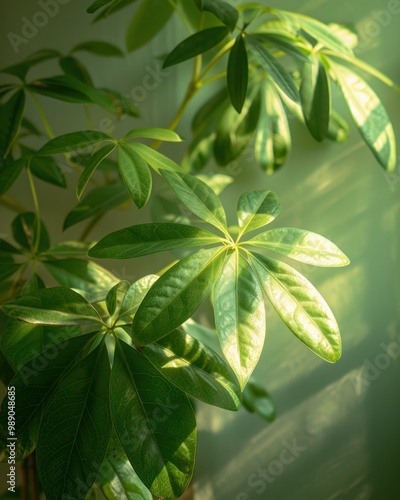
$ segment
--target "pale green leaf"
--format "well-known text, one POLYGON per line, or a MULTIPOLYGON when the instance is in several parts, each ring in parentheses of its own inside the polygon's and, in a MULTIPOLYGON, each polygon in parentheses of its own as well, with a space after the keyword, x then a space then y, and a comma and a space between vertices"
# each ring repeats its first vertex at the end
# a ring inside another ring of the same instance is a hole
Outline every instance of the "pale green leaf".
POLYGON ((271 191, 254 191, 243 193, 239 198, 237 210, 239 227, 240 227, 240 235, 264 226, 270 223, 279 215, 281 208, 281 204, 277 195, 271 191))

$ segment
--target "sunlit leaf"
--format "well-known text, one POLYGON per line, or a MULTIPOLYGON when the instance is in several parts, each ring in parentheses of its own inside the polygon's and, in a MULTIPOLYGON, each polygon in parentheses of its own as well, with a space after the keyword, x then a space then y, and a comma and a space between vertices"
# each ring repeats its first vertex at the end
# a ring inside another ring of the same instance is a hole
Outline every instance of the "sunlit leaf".
POLYGON ((119 318, 132 315, 137 309, 150 288, 160 276, 154 275, 148 275, 141 278, 129 287, 122 301, 121 307, 119 313, 119 318))
POLYGON ((225 357, 234 371, 239 381, 242 391, 259 360, 264 343, 266 328, 265 308, 263 294, 257 278, 249 265, 239 251, 235 251, 227 259, 214 288, 214 310, 217 333, 225 357))
POLYGON ((136 343, 146 345, 156 341, 177 328, 191 316, 203 302, 210 293, 214 283, 218 276, 226 252, 219 247, 205 250, 201 250, 181 260, 162 275, 149 290, 135 315, 132 327, 132 335, 136 343))
POLYGON ((303 276, 285 263, 253 253, 252 265, 259 279, 265 293, 284 322, 293 333, 316 354, 326 361, 334 363, 341 357, 341 341, 339 329, 334 316, 326 302, 310 282, 303 276))
POLYGON ((264 232, 245 242, 251 245, 260 248, 274 251, 301 262, 312 265, 324 267, 340 267, 348 265, 350 262, 346 255, 333 243, 327 239, 315 233, 296 228, 275 228, 264 232))
POLYGON ((181 331, 176 330, 156 343, 148 345, 144 349, 145 354, 165 378, 189 395, 207 403, 229 410, 236 410, 240 407, 241 395, 236 382, 223 361, 216 353, 197 340, 181 331))
POLYGON ((364 140, 371 150, 383 168, 390 172, 395 169, 397 160, 396 143, 393 127, 386 111, 379 98, 364 80, 351 70, 341 65, 330 60, 329 63, 345 99, 354 120, 364 140))
POLYGON ((237 210, 239 227, 241 228, 240 235, 256 229, 257 229, 266 225, 273 221, 279 214, 281 209, 281 204, 277 195, 271 191, 253 191, 244 193, 239 198, 237 210))

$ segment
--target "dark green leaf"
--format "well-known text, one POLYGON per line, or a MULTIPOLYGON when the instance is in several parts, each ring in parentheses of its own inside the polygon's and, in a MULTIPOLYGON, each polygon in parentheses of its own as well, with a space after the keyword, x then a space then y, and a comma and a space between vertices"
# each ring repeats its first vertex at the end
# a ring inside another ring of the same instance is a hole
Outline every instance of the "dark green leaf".
POLYGON ((105 159, 112 153, 115 148, 115 144, 108 144, 99 150, 93 153, 90 160, 86 166, 79 179, 76 188, 76 194, 78 199, 80 199, 84 191, 92 176, 101 162, 105 159))
POLYGON ((238 20, 239 14, 237 10, 232 6, 226 2, 219 0, 195 0, 200 10, 208 11, 213 14, 224 24, 232 31, 235 29, 238 20))
POLYGON ((107 295, 105 300, 107 309, 111 317, 116 312, 117 306, 121 304, 123 299, 130 287, 129 282, 127 281, 120 281, 110 289, 107 295))
POLYGON ((35 295, 29 296, 22 296, 6 303, 1 308, 3 312, 11 317, 33 324, 52 325, 74 325, 91 324, 101 322, 101 317, 91 304, 86 301, 81 295, 68 288, 62 287, 51 288, 38 290, 35 295))
POLYGON ((227 368, 224 361, 213 351, 186 333, 176 330, 157 342, 144 348, 145 354, 164 377, 183 391, 196 398, 209 404, 229 410, 236 410, 240 407, 241 397, 240 391, 235 380, 227 368))
POLYGON ((294 36, 290 36, 290 34, 276 33, 257 33, 253 36, 257 39, 262 43, 266 43, 273 48, 278 49, 288 55, 301 62, 309 62, 309 56, 310 50, 305 47, 302 39, 297 38, 294 36))
POLYGON ((302 81, 300 89, 301 103, 306 124, 311 134, 317 141, 321 142, 327 137, 330 119, 331 105, 330 79, 324 66, 316 56, 308 63, 304 64, 302 74, 302 81))
POLYGON ((291 75, 287 71, 276 59, 258 40, 256 36, 247 35, 246 40, 252 53, 266 72, 286 95, 295 102, 299 102, 299 94, 298 89, 291 75))
POLYGON ((289 155, 291 148, 291 136, 285 108, 280 97, 273 83, 266 79, 263 83, 261 92, 262 102, 255 140, 254 150, 256 160, 266 174, 271 175, 283 165, 289 155))
POLYGON ((107 500, 115 500, 119 499, 130 500, 152 500, 153 496, 138 477, 121 446, 117 439, 111 439, 109 448, 100 470, 100 476, 97 480, 103 494, 107 500))
POLYGON ((275 407, 268 392, 259 384, 255 380, 251 378, 243 392, 243 406, 251 413, 255 413, 268 422, 274 421, 276 416, 275 407))
POLYGON ((0 153, 3 158, 7 157, 11 151, 18 134, 21 124, 25 108, 25 91, 21 89, 15 92, 7 102, 0 107, 0 153))
POLYGON ((193 472, 197 438, 197 434, 195 417, 187 396, 164 379, 148 360, 123 342, 117 341, 111 379, 111 410, 114 426, 120 442, 130 462, 135 465, 135 471, 146 486, 151 490, 153 494, 166 500, 172 500, 181 496, 189 484, 193 472))
POLYGON ((42 147, 37 153, 38 156, 46 156, 58 154, 69 153, 73 151, 81 150, 91 146, 97 145, 97 144, 108 141, 113 142, 112 138, 100 131, 87 130, 85 131, 73 132, 59 136, 51 140, 42 147))
POLYGON ((349 135, 349 126, 347 122, 343 119, 339 113, 332 109, 331 112, 327 138, 331 140, 339 143, 344 142, 348 139, 349 135))
POLYGON ((93 83, 90 74, 80 61, 73 57, 70 56, 66 57, 62 57, 59 61, 60 66, 64 73, 73 77, 89 85, 93 85, 93 83))
POLYGON ((104 6, 114 1, 115 0, 95 0, 87 9, 87 13, 92 14, 104 6))
POLYGON ((293 333, 316 354, 326 361, 334 363, 341 357, 341 341, 339 329, 334 316, 328 305, 319 293, 307 279, 287 264, 253 253, 252 264, 265 293, 284 322, 293 333))
POLYGON ((138 208, 142 208, 147 202, 150 196, 152 187, 152 176, 146 161, 132 148, 128 144, 120 143, 118 150, 118 169, 126 188, 135 204, 138 208))
POLYGON ((354 120, 364 140, 371 150, 383 168, 390 172, 395 169, 397 160, 396 143, 393 127, 386 111, 378 96, 364 80, 351 70, 337 63, 330 60, 329 64, 335 76, 354 120))
POLYGON ((274 251, 301 262, 312 265, 324 267, 340 267, 348 265, 350 261, 336 245, 327 239, 317 234, 304 230, 296 228, 275 228, 257 235, 246 243, 256 247, 274 251))
POLYGON ((0 255, 1 257, 10 255, 11 254, 20 255, 21 251, 3 239, 0 239, 0 255))
POLYGON ((137 344, 146 345, 152 343, 163 337, 178 327, 190 317, 203 302, 210 293, 214 283, 218 276, 226 253, 221 247, 198 251, 194 254, 184 258, 164 273, 154 284, 146 295, 135 315, 132 327, 132 336, 137 344))
POLYGON ((107 212, 111 209, 117 207, 125 202, 130 198, 123 184, 119 183, 97 187, 92 190, 73 210, 69 212, 64 222, 64 230, 79 222, 80 222, 94 216, 107 212))
POLYGON ((254 230, 264 226, 272 222, 279 214, 281 210, 281 204, 277 195, 271 191, 254 191, 244 193, 240 196, 237 209, 238 221, 240 229, 240 235, 254 230))
POLYGON ((164 170, 161 173, 170 187, 185 206, 196 215, 203 220, 214 226, 224 233, 226 233, 227 224, 225 211, 218 197, 211 188, 207 186, 204 182, 191 175, 174 173, 164 170))
MULTIPOLYGON (((15 415, 18 437, 16 443, 16 459, 21 460, 30 454, 36 446, 42 408, 43 403, 56 386, 62 376, 81 354, 83 349, 90 343, 95 335, 91 334, 69 339, 59 344, 48 347, 26 364, 21 367, 18 372, 10 383, 18 396, 18 410, 15 415)), ((2 409, 0 421, 2 430, 7 428, 7 398, 2 402, 2 409)))
POLYGON ((242 34, 239 34, 236 39, 235 43, 230 52, 227 70, 227 86, 231 103, 238 113, 240 113, 244 104, 246 98, 248 82, 248 61, 246 49, 242 34))
POLYGON ((214 308, 216 329, 223 353, 238 378, 242 391, 259 360, 264 343, 266 328, 265 305, 262 291, 256 276, 243 256, 236 250, 227 259, 214 288, 214 308))
POLYGON ((57 163, 51 158, 40 157, 36 156, 34 150, 25 146, 20 145, 21 153, 25 156, 31 156, 26 158, 25 165, 29 164, 30 170, 37 178, 56 186, 66 188, 66 181, 65 177, 57 163))
POLYGON ((25 129, 33 135, 40 136, 42 135, 40 131, 32 121, 25 117, 22 119, 21 128, 25 129))
POLYGON ((39 431, 37 449, 37 463, 40 480, 47 498, 85 498, 96 477, 105 456, 111 435, 112 427, 109 404, 110 365, 104 342, 100 348, 93 351, 63 376, 49 400, 44 410, 39 431))
POLYGON ((76 290, 90 302, 96 302, 104 299, 109 289, 117 283, 118 279, 104 268, 90 261, 79 259, 70 258, 43 262, 44 266, 57 281, 62 286, 71 288, 76 290))
POLYGON ((108 95, 112 101, 114 108, 114 112, 117 116, 121 116, 126 115, 134 117, 139 117, 140 115, 135 103, 129 95, 127 96, 117 91, 106 88, 101 89, 108 95))
POLYGON ((106 236, 90 249, 89 256, 96 258, 119 259, 135 258, 154 253, 181 248, 189 248, 206 245, 214 244, 220 242, 221 238, 209 232, 188 225, 164 223, 153 223, 136 225, 116 231, 106 236))
POLYGON ((31 250, 37 245, 38 252, 44 252, 49 248, 50 242, 47 230, 42 221, 40 220, 38 225, 36 215, 32 212, 27 212, 18 215, 12 222, 12 232, 14 240, 27 250, 31 250), (39 238, 39 242, 36 244, 36 238, 39 238))
POLYGON ((228 96, 226 86, 204 103, 203 102, 201 106, 195 115, 192 121, 192 130, 196 135, 204 131, 204 127, 205 129, 209 123, 217 122, 223 107, 225 107, 228 102, 228 96))
POLYGON ((108 42, 100 41, 86 41, 88 42, 83 42, 75 46, 70 52, 73 53, 81 51, 85 51, 95 55, 103 56, 108 57, 123 57, 123 52, 115 45, 108 42))
POLYGON ((138 0, 114 0, 114 1, 111 5, 107 7, 101 12, 97 15, 93 22, 96 22, 106 18, 113 14, 137 1, 138 0))
POLYGON ((136 10, 128 28, 126 39, 126 45, 128 52, 132 52, 147 44, 162 29, 174 12, 174 8, 169 2, 165 1, 159 2, 159 0, 143 0, 138 9, 136 10))
POLYGON ((68 257, 86 256, 88 251, 92 245, 92 243, 89 243, 77 241, 64 241, 51 246, 45 253, 45 255, 56 256, 68 257))
POLYGON ((6 262, 6 258, 3 257, 2 260, 3 260, 0 264, 0 282, 2 282, 6 280, 21 268, 21 264, 16 263, 12 262, 6 262))
POLYGON ((86 94, 81 91, 79 91, 67 84, 51 78, 46 78, 41 80, 37 80, 27 85, 27 89, 35 93, 63 101, 67 102, 83 104, 87 104, 92 102, 90 98, 86 94))
POLYGON ((12 161, 9 156, 5 161, 0 154, 0 196, 6 193, 18 178, 25 165, 26 160, 25 158, 12 161))
POLYGON ((229 32, 228 28, 222 27, 213 27, 198 32, 190 36, 175 47, 165 60, 163 66, 164 68, 169 67, 190 59, 205 52, 218 44, 226 37, 229 32))

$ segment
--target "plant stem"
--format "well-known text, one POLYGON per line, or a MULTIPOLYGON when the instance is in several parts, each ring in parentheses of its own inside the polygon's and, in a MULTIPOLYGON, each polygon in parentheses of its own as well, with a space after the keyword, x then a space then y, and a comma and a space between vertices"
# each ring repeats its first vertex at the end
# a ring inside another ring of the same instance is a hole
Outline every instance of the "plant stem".
POLYGON ((31 95, 35 103, 39 113, 40 117, 45 128, 47 134, 50 139, 56 138, 55 137, 55 135, 50 125, 43 108, 39 100, 35 94, 31 92, 31 95))
POLYGON ((179 8, 176 4, 174 0, 168 0, 169 3, 173 8, 178 15, 190 34, 193 32, 192 28, 185 15, 179 8))

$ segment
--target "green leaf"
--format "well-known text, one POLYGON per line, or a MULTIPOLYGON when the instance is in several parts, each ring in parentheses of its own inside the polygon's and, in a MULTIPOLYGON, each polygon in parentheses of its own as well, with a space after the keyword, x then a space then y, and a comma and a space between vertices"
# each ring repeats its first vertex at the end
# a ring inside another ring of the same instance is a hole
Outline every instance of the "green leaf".
POLYGON ((111 379, 111 410, 114 426, 121 444, 131 464, 135 464, 135 471, 143 482, 155 496, 169 500, 173 500, 181 496, 189 484, 193 473, 197 438, 196 420, 187 396, 164 379, 156 369, 139 353, 123 342, 117 340, 111 379))
POLYGON ((275 420, 276 414, 275 407, 268 392, 259 384, 255 380, 251 378, 243 392, 243 406, 251 413, 255 413, 267 422, 271 422, 275 420))
POLYGON ((25 117, 22 119, 21 128, 25 129, 30 133, 33 135, 37 136, 41 136, 42 135, 40 131, 32 121, 25 117))
POLYGON ((200 135, 194 139, 186 151, 181 164, 183 171, 190 172, 197 172, 202 170, 210 160, 212 155, 214 142, 217 134, 213 132, 204 136, 200 135))
POLYGON ((123 184, 119 183, 115 183, 110 185, 97 187, 92 190, 73 210, 69 212, 64 222, 64 230, 79 222, 80 222, 94 216, 107 212, 111 209, 117 207, 128 200, 130 198, 123 184))
POLYGON ((40 63, 48 60, 57 58, 61 57, 61 53, 59 51, 51 49, 42 49, 44 50, 39 50, 31 54, 22 62, 3 69, 0 72, 10 74, 15 76, 24 81, 29 70, 34 66, 40 63))
POLYGON ((87 13, 92 14, 104 6, 114 1, 115 0, 95 0, 87 9, 87 13))
POLYGON ((200 174, 195 176, 202 181, 210 187, 214 192, 217 195, 221 194, 225 189, 228 186, 233 183, 233 179, 231 176, 223 174, 200 174))
POLYGON ((152 176, 146 161, 132 148, 122 143, 118 148, 118 166, 120 174, 126 188, 135 204, 138 208, 142 208, 147 202, 150 196, 152 187, 152 176))
POLYGON ((58 257, 58 256, 67 257, 73 257, 86 256, 89 250, 92 245, 92 243, 83 242, 79 241, 63 241, 52 246, 43 254, 58 257))
POLYGON ((224 39, 229 34, 229 28, 219 26, 206 29, 198 32, 190 36, 177 45, 170 53, 165 60, 163 64, 164 69, 190 59, 207 51, 214 47, 224 39))
POLYGON ((395 169, 397 160, 396 143, 393 127, 386 111, 378 96, 364 80, 351 70, 341 65, 330 60, 329 64, 336 78, 352 116, 364 140, 371 150, 383 168, 390 172, 395 169))
POLYGON ((339 113, 332 109, 330 119, 328 131, 327 138, 331 140, 339 143, 344 142, 348 139, 349 135, 349 126, 347 122, 343 119, 339 113))
POLYGON ((115 45, 108 42, 100 41, 86 41, 88 42, 83 42, 75 46, 71 51, 71 53, 79 52, 83 51, 88 52, 95 55, 106 57, 123 57, 123 52, 115 45))
MULTIPOLYGON (((17 372, 21 367, 29 362, 35 357, 52 346, 59 344, 82 334, 80 328, 75 326, 59 327, 55 328, 46 326, 28 324, 22 321, 7 318, 6 328, 1 338, 1 350, 5 355, 11 367, 17 372)), ((23 289, 25 294, 34 293, 41 288, 37 288, 33 291, 23 289)), ((59 349, 55 346, 54 351, 59 349)))
POLYGON ((159 277, 158 275, 149 275, 141 278, 130 286, 123 299, 119 313, 119 318, 130 316, 134 313, 139 306, 147 292, 159 277))
POLYGON ((91 302, 96 302, 104 299, 109 289, 117 283, 118 279, 104 268, 90 261, 79 259, 71 258, 43 262, 44 266, 57 281, 61 285, 75 290, 91 302))
POLYGON ((110 364, 104 342, 100 348, 93 351, 75 366, 61 379, 44 410, 40 426, 37 449, 37 464, 40 480, 47 498, 56 498, 75 497, 85 498, 96 477, 105 456, 111 435, 112 427, 109 405, 110 364))
POLYGON ((227 223, 225 211, 218 197, 211 188, 207 186, 204 182, 191 175, 174 173, 163 170, 162 175, 170 187, 183 204, 192 212, 200 218, 217 228, 224 233, 226 233, 227 223))
POLYGON ((151 139, 159 141, 172 142, 182 142, 182 137, 180 136, 174 131, 168 129, 160 128, 140 128, 132 130, 125 135, 123 139, 138 138, 142 138, 151 139))
POLYGON ((282 262, 254 253, 252 261, 253 268, 258 276, 265 293, 283 321, 296 336, 316 354, 326 361, 333 363, 341 357, 341 341, 339 329, 334 316, 328 305, 319 293, 307 279, 291 267, 282 262))
MULTIPOLYGON (((43 404, 54 389, 62 376, 82 353, 83 349, 93 340, 95 334, 90 334, 69 339, 54 346, 47 347, 30 361, 21 367, 9 385, 15 387, 15 391, 18 396, 18 410, 15 416, 18 435, 16 442, 16 459, 21 460, 30 454, 36 446, 39 426, 43 404)), ((2 402, 0 421, 2 430, 7 429, 7 397, 2 402)))
POLYGON ((239 34, 236 39, 235 43, 230 52, 227 70, 227 86, 231 103, 238 113, 240 113, 244 104, 246 98, 248 82, 248 61, 246 47, 243 39, 243 35, 239 34))
POLYGON ((5 104, 1 105, 0 122, 0 153, 3 158, 7 157, 11 151, 17 137, 21 124, 25 108, 25 93, 23 89, 19 89, 13 94, 5 104))
POLYGON ((274 82, 289 98, 295 102, 299 102, 299 94, 298 89, 291 75, 287 71, 276 59, 259 41, 256 36, 251 35, 247 35, 246 40, 252 53, 266 72, 272 78, 274 82))
POLYGON ((59 59, 59 64, 64 73, 73 77, 87 84, 92 86, 93 84, 91 77, 89 73, 85 67, 80 61, 73 57, 69 56, 59 59))
POLYGON ((100 470, 100 476, 97 480, 103 494, 107 500, 116 500, 120 499, 129 500, 152 500, 153 498, 149 490, 144 485, 134 470, 118 440, 113 438, 110 442, 109 448, 100 470))
POLYGON ((137 1, 138 0, 113 0, 115 1, 111 5, 107 7, 101 12, 95 18, 93 22, 98 22, 98 21, 106 18, 113 14, 137 1))
POLYGON ((143 144, 135 142, 136 143, 130 143, 129 146, 133 150, 146 161, 149 166, 159 173, 159 169, 162 169, 174 171, 179 171, 181 170, 178 164, 164 155, 143 144))
POLYGON ((273 13, 283 20, 293 25, 297 28, 302 29, 311 36, 318 42, 322 44, 327 48, 343 53, 351 55, 352 51, 343 38, 327 25, 311 17, 302 14, 290 12, 282 10, 273 9, 273 13))
POLYGON ((31 250, 35 247, 36 238, 39 238, 39 242, 37 245, 38 252, 44 252, 49 248, 50 242, 47 230, 42 221, 40 220, 38 225, 36 215, 32 212, 27 212, 18 215, 13 221, 11 227, 14 240, 21 245, 24 249, 31 250))
MULTIPOLYGON (((204 128, 207 128, 207 125, 211 124, 218 119, 222 110, 228 102, 228 96, 226 87, 224 87, 209 99, 203 103, 194 116, 191 127, 194 134, 199 134, 204 131, 204 128)), ((211 129, 215 128, 212 125, 211 129)))
POLYGON ((157 342, 144 348, 144 353, 164 377, 184 392, 206 403, 229 410, 235 411, 240 407, 241 399, 240 391, 234 378, 229 371, 224 362, 216 353, 186 333, 176 330, 157 342))
POLYGON ((0 263, 0 282, 4 281, 11 276, 21 268, 21 264, 12 262, 6 262, 4 258, 3 257, 3 262, 0 263))
POLYGON ((140 115, 135 103, 129 95, 125 95, 117 91, 107 88, 100 89, 107 94, 111 100, 114 107, 114 113, 118 117, 122 117, 126 115, 134 117, 139 117, 140 115))
POLYGON ((160 2, 157 0, 143 0, 143 1, 135 12, 135 13, 129 25, 126 37, 126 45, 128 52, 132 52, 147 44, 162 29, 174 12, 172 5, 166 1, 160 2), (153 14, 157 12, 157 16, 153 14))
POLYGON ((280 97, 273 84, 269 80, 265 80, 262 85, 261 90, 261 96, 262 100, 260 114, 257 125, 256 136, 254 146, 254 152, 256 160, 266 174, 271 175, 279 169, 285 162, 291 150, 291 138, 289 126, 286 115, 286 111, 283 105, 280 97))
POLYGON ((87 130, 85 131, 73 132, 59 136, 51 140, 42 147, 37 153, 38 156, 48 156, 57 154, 70 153, 73 151, 81 150, 91 146, 93 146, 106 141, 115 142, 112 138, 100 131, 87 130))
POLYGON ((264 343, 266 328, 265 305, 262 290, 254 273, 249 265, 239 251, 235 251, 227 259, 214 288, 214 310, 217 333, 224 355, 238 379, 242 390, 245 386, 257 363, 261 354, 264 343))
POLYGON ((239 115, 231 105, 223 111, 225 112, 220 113, 217 127, 217 135, 214 144, 213 153, 218 165, 225 166, 236 159, 249 145, 258 122, 260 110, 260 85, 258 81, 254 84, 250 81, 248 93, 244 105, 239 115))
POLYGON ((327 239, 315 233, 296 228, 275 228, 258 235, 247 241, 247 244, 279 253, 301 262, 312 265, 323 267, 342 267, 347 265, 351 262, 336 245, 327 239))
POLYGON ((302 74, 302 81, 300 89, 301 103, 306 124, 312 136, 320 143, 327 137, 330 119, 331 105, 330 79, 324 66, 318 58, 314 57, 309 63, 304 64, 302 74))
POLYGON ((214 283, 217 278, 225 256, 225 252, 221 247, 197 251, 192 255, 186 257, 169 269, 156 281, 144 298, 134 318, 132 329, 132 335, 136 343, 143 345, 147 345, 165 336, 178 327, 190 317, 203 302, 210 293, 214 283))
POLYGON ((27 89, 37 94, 63 101, 73 103, 84 104, 88 104, 92 102, 90 98, 83 92, 77 90, 66 83, 58 81, 56 78, 44 78, 46 79, 37 80, 27 85, 27 89))
POLYGON ((213 14, 224 24, 232 31, 235 29, 238 20, 239 14, 237 10, 232 6, 226 2, 219 0, 195 0, 200 10, 208 11, 213 14))
POLYGON ((0 239, 0 256, 5 257, 10 255, 21 255, 21 251, 17 248, 10 244, 6 241, 4 239, 0 239))
POLYGON ((19 159, 15 161, 10 160, 10 156, 5 160, 0 156, 0 196, 5 194, 11 187, 19 176, 25 165, 26 158, 19 159))
POLYGON ((79 294, 68 288, 62 287, 57 287, 38 290, 35 295, 29 296, 22 296, 8 302, 1 306, 1 310, 9 316, 32 324, 53 325, 78 325, 98 323, 102 323, 101 318, 96 309, 79 294))
POLYGON ((271 191, 254 191, 244 193, 240 196, 237 209, 238 221, 240 229, 240 235, 254 230, 264 226, 272 222, 279 214, 281 210, 281 204, 277 195, 271 191))
POLYGON ((116 311, 118 305, 122 303, 123 298, 126 294, 130 287, 129 282, 127 281, 120 281, 111 288, 107 294, 105 301, 107 309, 111 317, 116 311))
POLYGON ((159 252, 181 248, 191 248, 200 246, 213 244, 221 242, 221 238, 207 231, 186 225, 165 223, 152 223, 150 224, 141 224, 128 227, 109 234, 102 239, 93 247, 89 250, 89 256, 94 258, 123 259, 135 258, 159 252))
POLYGON ((109 156, 114 150, 116 146, 115 144, 108 144, 99 150, 93 153, 89 162, 80 176, 76 188, 76 194, 78 199, 81 199, 83 193, 92 176, 101 162, 109 156))
POLYGON ((287 55, 292 56, 294 59, 303 63, 305 62, 309 62, 309 56, 310 50, 306 48, 302 39, 292 36, 288 33, 279 33, 279 32, 275 34, 273 33, 257 33, 253 35, 254 37, 262 43, 266 43, 273 48, 278 49, 283 52, 287 55))
POLYGON ((56 186, 66 188, 66 181, 65 177, 57 163, 51 158, 40 157, 36 156, 36 152, 32 149, 21 144, 19 146, 22 154, 24 157, 24 164, 29 167, 31 171, 37 178, 56 186))

